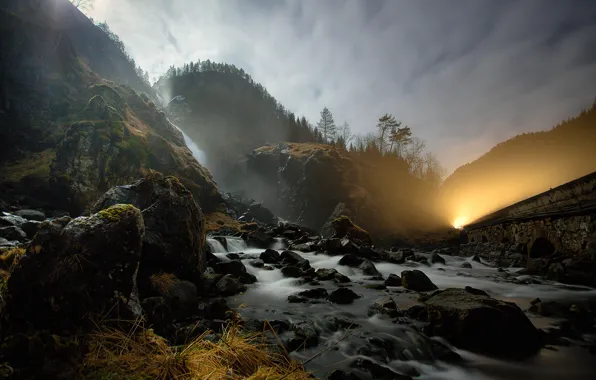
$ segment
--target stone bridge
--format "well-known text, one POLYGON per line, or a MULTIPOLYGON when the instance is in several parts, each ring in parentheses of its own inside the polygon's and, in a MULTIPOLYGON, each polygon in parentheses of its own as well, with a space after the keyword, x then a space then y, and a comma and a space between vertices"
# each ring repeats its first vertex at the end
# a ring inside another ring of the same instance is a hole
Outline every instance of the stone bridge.
MULTIPOLYGON (((495 262, 529 264, 536 259, 557 256, 590 266, 596 264, 596 172, 594 172, 485 216, 464 227, 464 243, 459 247, 462 254, 479 254, 495 262)), ((592 272, 593 281, 587 281, 591 284, 596 284, 596 266, 592 272)), ((549 272, 549 263, 541 262, 540 265, 546 265, 545 271, 549 272)), ((557 266, 558 271, 565 269, 557 266)))

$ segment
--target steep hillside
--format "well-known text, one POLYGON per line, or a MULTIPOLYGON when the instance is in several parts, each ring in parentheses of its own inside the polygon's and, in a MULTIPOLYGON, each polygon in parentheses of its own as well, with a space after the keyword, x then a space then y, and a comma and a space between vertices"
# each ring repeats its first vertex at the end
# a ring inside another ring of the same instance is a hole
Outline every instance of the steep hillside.
POLYGON ((312 134, 305 120, 299 121, 270 95, 263 86, 255 82, 248 74, 232 65, 211 62, 207 61, 187 64, 184 68, 172 68, 154 86, 164 101, 169 103, 168 110, 173 121, 190 136, 206 154, 209 168, 213 172, 219 183, 227 184, 229 170, 239 158, 264 144, 286 141, 312 141, 312 134))
POLYGON ((442 201, 446 214, 452 219, 461 218, 459 222, 469 222, 488 213, 567 182, 596 170, 596 104, 589 109, 547 131, 519 135, 496 146, 480 158, 457 169, 442 185, 442 201))
MULTIPOLYGON (((190 190, 206 212, 212 212, 223 208, 222 200, 210 175, 194 158, 184 142, 182 135, 146 95, 140 95, 130 87, 102 79, 83 61, 88 60, 94 66, 101 67, 114 78, 123 78, 117 69, 118 56, 111 56, 110 38, 92 38, 91 45, 98 44, 103 46, 104 57, 97 63, 97 53, 80 55, 69 33, 78 34, 78 38, 93 36, 97 29, 92 23, 79 20, 81 14, 67 1, 46 1, 36 8, 33 1, 4 3, 0 11, 1 66, 0 97, 0 198, 11 204, 53 210, 64 210, 74 214, 82 212, 97 195, 115 185, 125 183, 151 169, 176 176, 190 190), (68 25, 76 25, 75 29, 68 31, 68 25)), ((88 45, 84 40, 79 40, 79 45, 88 45)))

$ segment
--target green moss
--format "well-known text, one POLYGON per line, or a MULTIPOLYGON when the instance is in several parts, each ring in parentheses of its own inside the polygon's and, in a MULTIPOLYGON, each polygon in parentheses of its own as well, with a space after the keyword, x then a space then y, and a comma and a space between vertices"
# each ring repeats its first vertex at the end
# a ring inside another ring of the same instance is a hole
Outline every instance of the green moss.
POLYGON ((106 209, 102 210, 97 213, 98 216, 110 222, 116 222, 120 220, 123 214, 129 213, 135 209, 134 205, 128 204, 119 204, 110 207, 106 209))
POLYGON ((39 178, 49 178, 50 172, 50 166, 56 155, 56 151, 53 149, 49 149, 44 151, 31 154, 25 158, 14 163, 6 165, 0 167, 0 182, 11 181, 18 182, 25 177, 31 176, 39 178))

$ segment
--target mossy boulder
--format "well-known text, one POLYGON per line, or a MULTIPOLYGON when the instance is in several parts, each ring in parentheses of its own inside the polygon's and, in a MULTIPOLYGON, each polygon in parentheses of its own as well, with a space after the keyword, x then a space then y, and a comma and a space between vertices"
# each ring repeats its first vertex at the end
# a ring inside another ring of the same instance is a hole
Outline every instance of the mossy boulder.
POLYGON ((191 193, 174 177, 162 175, 158 173, 150 173, 144 178, 129 185, 113 187, 100 197, 96 204, 92 207, 92 211, 109 218, 113 217, 111 209, 104 210, 114 204, 123 203, 131 204, 142 210, 145 227, 145 233, 143 239, 143 255, 139 271, 139 287, 143 295, 145 290, 150 291, 149 279, 151 275, 163 272, 174 274, 177 278, 197 283, 205 267, 205 223, 201 209, 195 201, 191 193))
POLYGON ((72 332, 92 326, 92 318, 109 315, 124 317, 136 317, 140 315, 135 282, 135 277, 140 259, 144 225, 140 210, 131 205, 115 205, 102 213, 74 219, 62 218, 40 224, 40 230, 16 265, 7 283, 7 301, 2 313, 3 320, 2 329, 3 336, 27 328, 60 332, 72 332))
POLYGON ((372 245, 372 240, 368 232, 352 222, 350 218, 344 215, 332 220, 332 226, 334 230, 333 238, 342 238, 346 237, 351 240, 355 243, 361 245, 372 245))

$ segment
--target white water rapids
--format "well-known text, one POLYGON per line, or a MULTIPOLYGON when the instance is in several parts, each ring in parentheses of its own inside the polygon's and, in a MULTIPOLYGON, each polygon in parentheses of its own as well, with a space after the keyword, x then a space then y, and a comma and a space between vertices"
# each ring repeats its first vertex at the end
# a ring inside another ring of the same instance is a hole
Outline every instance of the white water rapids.
MULTIPOLYGON (((351 279, 351 289, 364 297, 347 306, 328 303, 294 304, 285 301, 289 295, 314 287, 309 285, 299 285, 299 279, 284 277, 279 269, 267 270, 253 267, 248 263, 257 257, 265 250, 248 247, 242 239, 226 237, 227 250, 216 239, 207 239, 213 252, 220 260, 229 260, 225 255, 230 252, 239 253, 248 271, 256 276, 258 281, 243 294, 227 299, 231 307, 243 306, 239 311, 244 318, 275 320, 312 320, 321 331, 321 342, 317 347, 293 352, 292 356, 302 360, 306 360, 340 338, 337 332, 325 330, 323 317, 333 315, 344 317, 361 325, 361 330, 394 337, 401 342, 417 342, 416 333, 407 326, 393 324, 390 320, 377 316, 369 317, 366 310, 375 300, 388 293, 361 286, 371 281, 357 269, 338 265, 341 256, 298 252, 314 268, 334 268, 351 279)), ((466 361, 461 366, 423 359, 424 346, 409 348, 417 359, 392 361, 385 365, 398 371, 406 368, 415 368, 420 374, 419 379, 458 379, 462 380, 483 379, 489 380, 520 379, 553 380, 558 379, 575 380, 592 379, 596 370, 596 364, 587 350, 577 347, 557 347, 557 351, 544 349, 533 358, 520 362, 501 361, 454 348, 466 361)), ((415 268, 422 270, 439 288, 471 286, 485 291, 495 298, 516 302, 523 310, 527 309, 530 301, 537 297, 543 300, 580 300, 596 297, 596 289, 567 285, 538 279, 532 284, 515 284, 512 279, 522 280, 530 276, 516 276, 514 272, 519 268, 509 268, 503 273, 492 267, 461 257, 444 256, 447 265, 435 264, 428 266, 414 262, 401 265, 386 263, 374 263, 385 279, 391 273, 399 275, 403 270, 415 268), (471 270, 459 267, 466 261, 472 265, 471 270)), ((360 341, 356 337, 347 339, 309 363, 306 368, 316 372, 316 376, 323 378, 335 368, 343 368, 348 359, 358 357, 356 350, 360 341)), ((417 294, 396 291, 396 288, 389 287, 389 292, 403 310, 416 303, 417 294)), ((542 317, 530 316, 533 323, 541 328, 550 326, 555 320, 542 317)), ((332 283, 322 282, 317 287, 324 287, 330 292, 336 288, 332 283)), ((283 246, 279 241, 274 249, 283 250, 283 246)))

